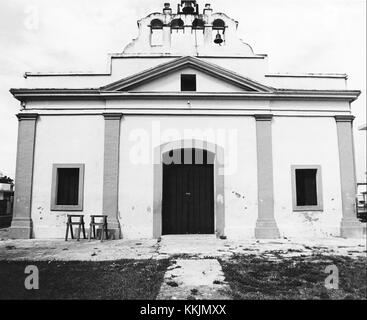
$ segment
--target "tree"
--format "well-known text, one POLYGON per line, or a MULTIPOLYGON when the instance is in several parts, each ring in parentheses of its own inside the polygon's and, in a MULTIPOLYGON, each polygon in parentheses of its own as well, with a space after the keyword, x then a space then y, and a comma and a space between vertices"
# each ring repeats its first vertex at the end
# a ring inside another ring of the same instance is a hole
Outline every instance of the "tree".
POLYGON ((0 183, 11 184, 13 184, 13 179, 9 178, 11 177, 4 176, 2 177, 0 177, 0 183))

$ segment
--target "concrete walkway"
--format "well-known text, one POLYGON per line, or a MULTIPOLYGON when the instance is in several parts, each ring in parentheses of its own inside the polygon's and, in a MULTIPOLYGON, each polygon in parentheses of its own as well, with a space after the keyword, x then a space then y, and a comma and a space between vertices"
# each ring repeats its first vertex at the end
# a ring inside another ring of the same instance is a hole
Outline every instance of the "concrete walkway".
POLYGON ((160 242, 154 239, 136 240, 121 240, 100 242, 96 241, 89 242, 85 240, 78 241, 48 240, 8 240, 4 230, 0 235, 0 260, 15 260, 48 261, 54 260, 67 261, 110 261, 124 259, 164 259, 168 258, 179 259, 187 258, 194 259, 229 259, 235 255, 263 255, 270 259, 289 258, 295 256, 320 254, 333 256, 366 257, 366 239, 344 239, 340 238, 308 239, 297 238, 293 239, 265 240, 220 240, 213 236, 164 236, 160 242))
POLYGON ((220 263, 215 259, 200 259, 202 260, 193 259, 189 260, 185 259, 178 259, 173 261, 173 264, 168 268, 164 277, 164 281, 161 287, 157 300, 225 300, 230 299, 229 295, 230 291, 229 285, 225 282, 225 278, 220 263))
POLYGON ((320 239, 308 238, 296 238, 269 240, 257 240, 253 239, 239 240, 218 240, 215 236, 207 235, 191 235, 187 236, 164 236, 159 246, 159 250, 160 254, 171 256, 187 256, 197 258, 217 258, 226 259, 230 258, 234 255, 264 255, 274 259, 281 258, 290 258, 295 256, 320 254, 322 255, 358 257, 366 257, 366 238, 356 239, 347 239, 332 237, 320 239))

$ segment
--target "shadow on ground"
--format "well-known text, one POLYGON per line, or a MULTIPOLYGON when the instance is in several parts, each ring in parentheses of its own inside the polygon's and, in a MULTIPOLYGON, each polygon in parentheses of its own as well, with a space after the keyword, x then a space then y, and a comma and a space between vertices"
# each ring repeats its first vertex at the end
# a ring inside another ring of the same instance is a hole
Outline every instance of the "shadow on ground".
POLYGON ((333 299, 349 299, 354 300, 367 299, 367 289, 366 258, 353 259, 349 257, 337 257, 317 255, 309 256, 286 258, 269 260, 268 258, 254 255, 237 255, 228 260, 220 260, 225 277, 231 288, 231 295, 233 299, 240 300, 259 300, 270 299, 280 300, 289 299, 296 300, 305 299, 309 300, 320 299, 324 300, 333 299), (325 286, 325 279, 329 276, 325 272, 326 266, 335 265, 339 271, 339 289, 328 290, 325 286))
POLYGON ((43 299, 41 300, 65 299, 132 300, 155 299, 160 289, 164 274, 169 264, 169 260, 121 260, 113 262, 68 262, 52 261, 50 262, 0 261, 0 300, 16 299, 27 300, 29 299, 34 300, 43 299), (29 265, 34 265, 38 267, 39 271, 39 290, 34 290, 28 291, 25 287, 25 278, 29 275, 25 274, 25 268, 29 265))

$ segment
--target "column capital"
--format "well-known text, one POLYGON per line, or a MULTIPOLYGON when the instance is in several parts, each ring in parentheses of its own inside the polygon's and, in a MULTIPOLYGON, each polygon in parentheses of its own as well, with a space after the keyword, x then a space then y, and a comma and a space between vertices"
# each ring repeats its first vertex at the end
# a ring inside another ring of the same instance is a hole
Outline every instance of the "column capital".
POLYGON ((39 115, 40 114, 34 113, 20 113, 16 115, 19 121, 28 120, 37 120, 37 119, 39 115))
POLYGON ((123 114, 119 113, 103 113, 103 115, 106 121, 107 120, 120 120, 122 118, 123 114))
POLYGON ((353 123, 353 122, 355 118, 353 115, 337 115, 339 116, 335 116, 336 123, 337 122, 348 122, 353 123))
POLYGON ((254 116, 257 122, 258 121, 272 121, 273 117, 273 114, 255 114, 254 116))

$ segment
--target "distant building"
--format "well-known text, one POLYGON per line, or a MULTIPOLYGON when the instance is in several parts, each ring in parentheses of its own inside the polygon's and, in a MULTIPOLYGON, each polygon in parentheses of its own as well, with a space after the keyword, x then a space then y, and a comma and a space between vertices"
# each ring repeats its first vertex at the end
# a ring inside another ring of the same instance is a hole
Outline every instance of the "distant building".
POLYGON ((7 227, 9 227, 12 219, 13 207, 13 201, 14 197, 13 184, 8 181, 8 179, 3 179, 5 178, 0 172, 0 228, 7 227))
MULTIPOLYGON (((358 183, 357 186, 357 215, 360 219, 361 221, 366 222, 367 222, 367 185, 365 180, 364 182, 358 183)), ((367 124, 365 124, 361 126, 360 125, 359 130, 363 131, 367 131, 367 124)))
POLYGON ((11 238, 63 238, 65 230, 65 216, 69 213, 83 214, 87 223, 91 214, 107 214, 109 230, 115 238, 138 239, 180 234, 214 234, 218 237, 272 239, 283 237, 361 237, 362 225, 356 217, 356 184, 351 105, 360 95, 360 90, 347 90, 347 76, 343 74, 271 74, 267 72, 268 55, 258 54, 237 36, 238 22, 223 13, 214 13, 209 3, 202 11, 196 1, 182 1, 176 12, 166 3, 162 13, 153 13, 138 21, 139 35, 120 53, 111 55, 107 73, 27 73, 23 88, 12 89, 11 93, 22 103, 23 109, 18 115, 19 127, 16 178, 15 213, 11 230, 11 238))

